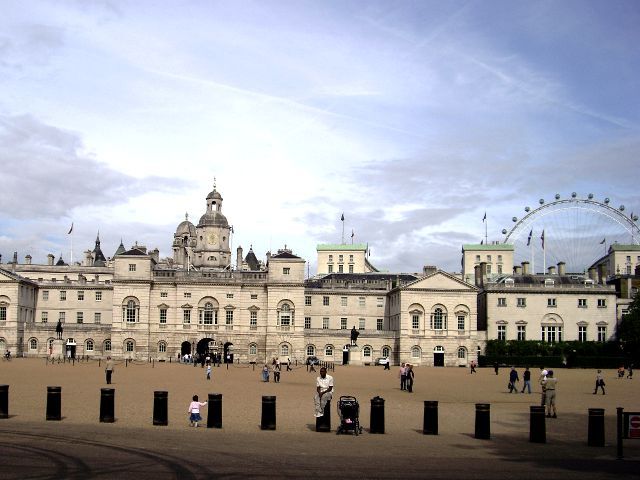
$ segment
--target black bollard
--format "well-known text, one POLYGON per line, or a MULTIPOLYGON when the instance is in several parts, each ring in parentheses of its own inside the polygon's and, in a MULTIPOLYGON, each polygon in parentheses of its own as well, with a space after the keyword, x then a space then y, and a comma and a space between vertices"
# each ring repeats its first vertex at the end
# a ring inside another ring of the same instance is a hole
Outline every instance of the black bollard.
POLYGON ((546 443, 546 432, 545 407, 541 406, 530 406, 530 442, 537 443, 546 443))
POLYGON ((153 425, 157 425, 164 426, 168 425, 168 391, 154 391, 153 423, 153 425))
POLYGON ((52 420, 57 421, 61 420, 61 386, 48 386, 47 391, 46 420, 52 420))
POLYGON ((370 424, 370 433, 375 434, 385 434, 385 413, 384 408, 385 400, 378 396, 371 399, 370 424))
POLYGON ((329 400, 325 405, 323 416, 319 417, 316 417, 316 432, 331 432, 331 403, 329 400))
POLYGON ((262 407, 261 424, 260 428, 263 430, 276 430, 276 396, 262 396, 262 407))
POLYGON ((207 428, 222 428, 222 394, 209 393, 208 396, 208 409, 207 424, 207 428))
POLYGON ((605 410, 601 408, 588 408, 588 446, 603 447, 605 446, 604 417, 605 410))
POLYGON ((490 404, 482 403, 476 405, 475 430, 475 438, 480 439, 490 439, 490 404))
POLYGON ((438 435, 438 401, 424 401, 424 409, 423 430, 423 434, 428 435, 438 435))
POLYGON ((101 388, 100 411, 100 416, 99 421, 103 423, 111 423, 115 422, 114 415, 114 394, 115 390, 112 388, 101 388))
POLYGON ((9 385, 0 385, 0 419, 6 419, 9 417, 8 402, 8 395, 9 385))

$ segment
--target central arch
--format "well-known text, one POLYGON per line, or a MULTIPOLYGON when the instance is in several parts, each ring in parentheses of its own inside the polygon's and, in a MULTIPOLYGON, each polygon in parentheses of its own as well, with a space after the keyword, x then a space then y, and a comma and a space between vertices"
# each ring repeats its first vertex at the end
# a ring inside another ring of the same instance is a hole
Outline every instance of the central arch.
POLYGON ((212 344, 216 343, 215 342, 213 338, 202 338, 197 344, 196 348, 196 352, 200 355, 212 354, 213 352, 212 344))

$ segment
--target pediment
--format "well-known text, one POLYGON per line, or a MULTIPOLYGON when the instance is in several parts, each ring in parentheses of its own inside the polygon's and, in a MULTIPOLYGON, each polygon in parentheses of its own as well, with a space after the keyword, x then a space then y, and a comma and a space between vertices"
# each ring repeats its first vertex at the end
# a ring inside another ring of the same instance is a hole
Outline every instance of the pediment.
POLYGON ((476 287, 461 280, 452 275, 442 271, 438 271, 430 275, 421 278, 413 282, 402 287, 403 290, 422 289, 445 290, 456 290, 474 292, 478 291, 476 287))

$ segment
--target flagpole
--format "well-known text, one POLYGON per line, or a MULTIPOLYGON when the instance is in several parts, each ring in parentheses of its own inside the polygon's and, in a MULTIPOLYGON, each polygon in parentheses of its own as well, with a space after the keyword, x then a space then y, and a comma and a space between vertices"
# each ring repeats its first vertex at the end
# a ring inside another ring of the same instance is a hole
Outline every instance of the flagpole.
MULTIPOLYGON (((545 271, 546 273, 546 239, 544 238, 543 239, 543 275, 545 271)), ((543 237, 544 237, 544 229, 543 231, 543 237)))
POLYGON ((343 246, 345 244, 344 239, 344 215, 343 213, 341 217, 342 225, 342 242, 343 246))
POLYGON ((531 266, 532 271, 535 275, 535 268, 534 261, 535 259, 533 251, 533 245, 530 241, 529 244, 530 248, 531 266))

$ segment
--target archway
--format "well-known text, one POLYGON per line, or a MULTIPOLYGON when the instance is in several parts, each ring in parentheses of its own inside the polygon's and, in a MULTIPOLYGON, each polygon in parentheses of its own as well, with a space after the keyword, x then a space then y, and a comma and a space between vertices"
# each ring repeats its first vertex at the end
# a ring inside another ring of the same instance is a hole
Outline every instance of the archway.
POLYGON ((191 343, 187 341, 183 341, 181 345, 181 356, 191 354, 191 343))
POLYGON ((203 338, 197 343, 196 350, 199 355, 204 355, 208 354, 210 355, 214 352, 212 347, 214 343, 214 339, 212 338, 203 338))
POLYGON ((233 363, 234 359, 233 347, 233 343, 231 342, 226 342, 224 345, 224 363, 233 363))
POLYGON ((444 367, 445 363, 445 358, 444 360, 445 352, 444 347, 440 346, 436 346, 434 349, 433 355, 434 359, 434 367, 444 367))

